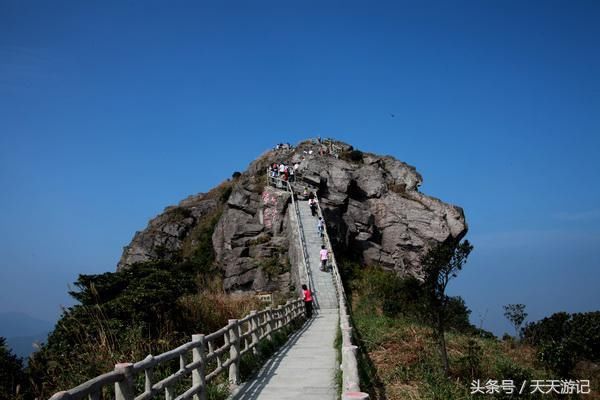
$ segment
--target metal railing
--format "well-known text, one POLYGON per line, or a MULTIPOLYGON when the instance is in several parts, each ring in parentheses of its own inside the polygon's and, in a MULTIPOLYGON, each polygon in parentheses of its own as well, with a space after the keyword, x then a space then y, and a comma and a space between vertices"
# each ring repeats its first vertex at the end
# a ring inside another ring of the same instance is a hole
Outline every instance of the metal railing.
POLYGON ((311 268, 309 262, 309 257, 301 218, 299 208, 295 199, 293 188, 289 182, 278 177, 270 176, 270 169, 267 174, 267 178, 269 185, 278 188, 285 188, 290 194, 292 202, 292 207, 294 208, 296 224, 297 234, 299 241, 301 252, 305 283, 311 291, 313 286, 311 283, 311 268))
POLYGON ((229 320, 228 325, 208 335, 192 335, 192 340, 177 348, 156 356, 149 355, 145 360, 134 363, 125 363, 117 364, 114 371, 101 375, 74 388, 54 394, 49 400, 77 400, 86 398, 90 400, 99 400, 107 396, 116 400, 139 400, 152 399, 163 393, 166 400, 182 400, 186 399, 207 400, 207 384, 227 370, 230 385, 240 384, 240 361, 242 356, 250 351, 257 355, 259 342, 265 339, 272 340, 274 334, 305 313, 304 301, 298 298, 274 309, 270 308, 259 312, 252 311, 245 318, 229 320), (164 366, 171 361, 179 359, 179 369, 174 373, 158 381, 153 379, 153 370, 158 366, 164 366), (175 386, 185 384, 184 379, 189 379, 191 374, 192 386, 176 397, 175 386), (143 376, 144 386, 142 393, 136 393, 135 383, 139 376, 143 376))
MULTIPOLYGON (((360 391, 360 380, 358 372, 358 365, 356 356, 358 348, 352 341, 352 329, 350 317, 348 310, 348 303, 331 242, 327 229, 327 225, 325 221, 323 225, 323 237, 324 243, 331 257, 330 262, 339 305, 340 326, 342 337, 342 347, 341 351, 342 357, 341 367, 342 373, 342 400, 359 399, 365 400, 369 398, 368 394, 360 391)), ((317 199, 317 206, 319 215, 326 221, 322 211, 320 204, 320 199, 317 199)))

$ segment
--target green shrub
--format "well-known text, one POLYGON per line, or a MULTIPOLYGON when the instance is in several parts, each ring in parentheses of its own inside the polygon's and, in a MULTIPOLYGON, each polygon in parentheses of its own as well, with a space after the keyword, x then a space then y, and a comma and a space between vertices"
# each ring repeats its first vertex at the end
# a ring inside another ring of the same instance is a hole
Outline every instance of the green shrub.
MULTIPOLYGON (((525 382, 529 383, 533 379, 542 379, 541 377, 532 375, 532 371, 505 358, 500 358, 495 365, 495 369, 494 376, 489 378, 500 381, 505 380, 510 380, 514 383, 516 393, 520 390, 521 385, 525 382)), ((517 397, 525 399, 536 398, 536 396, 529 394, 527 387, 521 395, 517 395, 515 394, 511 395, 507 393, 501 392, 493 396, 497 399, 511 399, 517 397)))
POLYGON ((285 272, 289 271, 289 264, 282 263, 277 256, 270 257, 264 258, 259 261, 259 265, 262 270, 268 278, 272 280, 279 275, 285 272))
POLYGON ((0 400, 17 400, 22 398, 23 392, 26 388, 27 379, 23 369, 22 360, 13 354, 6 344, 6 340, 4 337, 0 337, 0 400))
POLYGON ((600 362, 600 311, 593 312, 569 314, 564 312, 556 313, 537 322, 528 324, 523 330, 523 337, 525 341, 537 347, 539 361, 547 368, 563 377, 569 377, 577 362, 586 360, 596 363, 600 362))
POLYGON ((473 338, 469 338, 467 342, 466 354, 458 359, 459 368, 461 371, 460 376, 473 380, 481 376, 481 359, 482 349, 478 342, 473 338))
POLYGON ((228 387, 224 384, 213 384, 212 382, 207 385, 206 391, 207 393, 207 400, 225 400, 229 398, 230 394, 228 387))

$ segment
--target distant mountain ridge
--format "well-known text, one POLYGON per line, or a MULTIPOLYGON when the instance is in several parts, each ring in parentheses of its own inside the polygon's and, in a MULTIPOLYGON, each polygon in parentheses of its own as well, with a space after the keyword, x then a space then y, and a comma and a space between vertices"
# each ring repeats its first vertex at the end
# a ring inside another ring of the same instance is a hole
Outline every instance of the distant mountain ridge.
POLYGON ((33 343, 45 341, 49 332, 53 329, 53 323, 43 320, 35 318, 27 314, 20 312, 2 312, 0 315, 0 336, 7 338, 7 343, 16 355, 25 359, 34 351, 33 343))

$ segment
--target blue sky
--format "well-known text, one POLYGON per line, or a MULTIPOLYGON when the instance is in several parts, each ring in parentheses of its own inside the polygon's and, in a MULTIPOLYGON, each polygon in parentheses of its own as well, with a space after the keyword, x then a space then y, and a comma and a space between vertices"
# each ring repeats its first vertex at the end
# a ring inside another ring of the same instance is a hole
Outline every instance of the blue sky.
POLYGON ((502 318, 502 304, 526 303, 532 320, 560 311, 600 310, 600 256, 600 191, 598 187, 600 135, 600 3, 593 1, 534 1, 286 2, 32 1, 0 0, 0 311, 22 311, 50 321, 59 314, 61 304, 70 304, 66 287, 78 274, 113 271, 123 246, 158 212, 188 195, 210 189, 278 141, 295 142, 318 135, 339 138, 363 150, 392 155, 417 167, 424 177, 423 192, 464 207, 470 228, 468 237, 476 247, 463 273, 452 283, 451 292, 462 295, 473 312, 473 322, 499 334, 511 328, 502 318))

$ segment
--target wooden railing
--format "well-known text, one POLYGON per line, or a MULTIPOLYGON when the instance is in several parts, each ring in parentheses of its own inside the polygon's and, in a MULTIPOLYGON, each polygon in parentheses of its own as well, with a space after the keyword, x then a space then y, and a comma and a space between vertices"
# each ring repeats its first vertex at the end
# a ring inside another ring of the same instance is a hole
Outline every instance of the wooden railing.
POLYGON ((117 400, 139 400, 152 399, 163 393, 166 400, 181 400, 185 399, 206 400, 207 384, 227 370, 229 383, 234 386, 240 383, 240 362, 242 355, 248 352, 258 353, 258 345, 261 340, 272 340, 275 333, 290 324, 293 320, 304 316, 305 308, 302 299, 296 299, 274 309, 269 308, 259 312, 253 311, 247 316, 241 319, 230 319, 228 325, 208 335, 192 335, 192 340, 177 348, 157 356, 150 355, 144 360, 134 363, 125 363, 117 364, 114 371, 101 375, 74 388, 54 394, 50 400, 77 400, 81 399, 98 400, 105 398, 113 398, 117 400), (167 377, 158 381, 153 378, 153 371, 159 366, 164 366, 179 359, 179 369, 167 377), (191 375, 191 386, 177 396, 176 387, 184 385, 191 375), (135 383, 140 377, 144 380, 143 391, 136 393, 135 383))
MULTIPOLYGON (((358 364, 356 356, 358 348, 352 341, 352 328, 349 313, 347 299, 329 235, 327 229, 327 225, 325 222, 324 227, 324 243, 331 257, 330 262, 339 305, 340 327, 342 338, 342 346, 341 350, 342 360, 340 367, 342 371, 342 400, 359 399, 364 400, 369 398, 368 394, 360 391, 360 380, 358 372, 358 364)), ((317 200, 318 214, 326 221, 320 205, 320 199, 317 200)))

